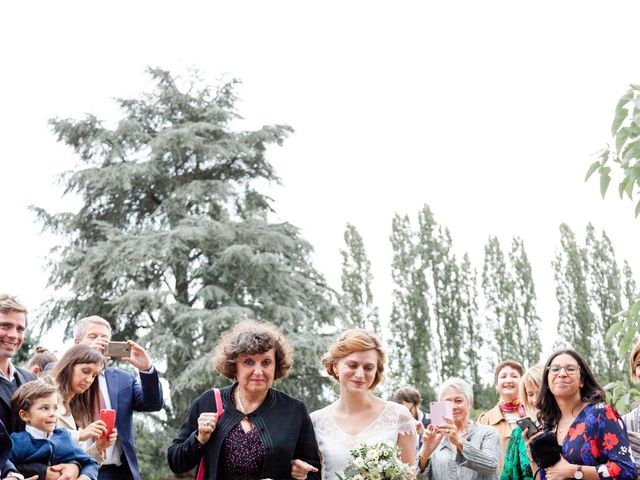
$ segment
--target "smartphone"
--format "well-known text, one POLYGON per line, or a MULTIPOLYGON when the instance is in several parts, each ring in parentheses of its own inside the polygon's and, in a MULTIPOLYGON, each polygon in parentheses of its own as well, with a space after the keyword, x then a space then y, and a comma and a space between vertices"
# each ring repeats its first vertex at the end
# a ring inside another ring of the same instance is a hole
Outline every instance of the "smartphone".
POLYGON ((452 417, 452 403, 449 401, 440 401, 436 402, 430 402, 430 414, 431 424, 436 427, 447 424, 443 417, 452 417))
POLYGON ((527 430, 527 437, 531 438, 533 435, 539 431, 538 427, 535 424, 529 417, 525 417, 516 421, 517 425, 524 431, 527 430))
POLYGON ((100 439, 108 439, 108 437, 112 432, 115 426, 116 411, 112 409, 101 409, 99 415, 100 420, 104 421, 107 427, 107 432, 100 437, 100 439))
POLYGON ((131 352, 131 348, 127 341, 109 341, 105 350, 104 353, 105 356, 116 357, 126 357, 130 356, 131 352))

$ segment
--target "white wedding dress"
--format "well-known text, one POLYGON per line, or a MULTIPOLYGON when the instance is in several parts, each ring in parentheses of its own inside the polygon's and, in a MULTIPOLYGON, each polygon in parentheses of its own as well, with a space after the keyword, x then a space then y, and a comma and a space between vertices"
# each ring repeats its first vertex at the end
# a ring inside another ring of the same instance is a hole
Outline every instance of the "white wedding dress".
POLYGON ((350 450, 355 448, 364 443, 371 444, 386 441, 396 444, 399 434, 416 434, 415 421, 408 409, 404 406, 393 402, 388 401, 380 414, 371 424, 355 435, 349 435, 339 428, 331 416, 333 404, 311 413, 311 417, 314 427, 316 437, 322 457, 322 479, 327 480, 337 480, 336 472, 341 474, 350 456, 350 450))

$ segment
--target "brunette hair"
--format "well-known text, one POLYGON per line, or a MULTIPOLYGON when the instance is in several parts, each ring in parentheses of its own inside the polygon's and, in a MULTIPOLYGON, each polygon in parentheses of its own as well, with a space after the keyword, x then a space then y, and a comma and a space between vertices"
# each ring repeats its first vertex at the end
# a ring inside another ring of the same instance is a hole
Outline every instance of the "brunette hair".
POLYGON ((415 406, 421 403, 422 400, 420 392, 415 388, 411 386, 400 387, 395 393, 394 396, 394 403, 409 402, 415 406))
POLYGON ((38 376, 42 374, 47 366, 48 365, 54 362, 58 362, 56 356, 47 349, 41 346, 37 346, 35 349, 35 353, 29 361, 27 368, 35 374, 34 367, 38 367, 40 373, 36 374, 38 376))
POLYGON ((519 372, 520 376, 524 375, 524 367, 520 363, 512 359, 508 359, 501 362, 495 367, 494 374, 494 385, 497 385, 498 377, 501 370, 506 367, 510 367, 519 372))
POLYGON ((334 366, 336 362, 352 353, 365 351, 375 349, 378 355, 376 374, 370 389, 375 388, 383 378, 384 370, 385 354, 380 341, 374 333, 361 329, 351 329, 342 333, 337 342, 330 346, 329 350, 323 355, 321 360, 324 367, 328 374, 338 381, 338 376, 334 366))
POLYGON ((536 406, 539 410, 538 417, 545 430, 552 430, 557 424, 561 416, 561 413, 554 396, 549 387, 549 375, 548 370, 554 359, 559 355, 566 354, 574 358, 578 364, 581 384, 580 391, 581 400, 591 403, 595 403, 604 402, 606 398, 605 393, 586 362, 580 354, 574 350, 570 349, 565 349, 554 352, 549 358, 545 364, 538 400, 536 406))
POLYGON ((629 360, 630 373, 631 381, 635 383, 640 383, 640 377, 636 373, 636 367, 640 362, 640 340, 634 346, 630 355, 629 360))
POLYGON ((73 346, 61 357, 54 370, 54 376, 59 392, 63 399, 65 406, 71 414, 76 422, 82 429, 93 421, 94 413, 99 407, 99 382, 95 381, 91 384, 90 388, 81 394, 75 396, 67 403, 67 398, 72 395, 71 388, 74 367, 78 364, 98 364, 101 368, 104 364, 104 358, 100 352, 86 345, 78 344, 73 346))
POLYGON ((215 369, 227 378, 235 379, 237 372, 236 362, 241 356, 259 354, 264 353, 272 349, 275 351, 275 370, 274 381, 285 377, 293 364, 293 351, 288 341, 274 324, 267 322, 260 322, 253 320, 245 320, 237 324, 230 330, 223 333, 215 349, 212 362, 215 369))
POLYGON ((29 409, 35 401, 49 396, 53 394, 57 393, 56 387, 42 380, 38 379, 24 383, 15 391, 11 399, 11 405, 13 410, 17 413, 21 410, 28 412, 29 409))

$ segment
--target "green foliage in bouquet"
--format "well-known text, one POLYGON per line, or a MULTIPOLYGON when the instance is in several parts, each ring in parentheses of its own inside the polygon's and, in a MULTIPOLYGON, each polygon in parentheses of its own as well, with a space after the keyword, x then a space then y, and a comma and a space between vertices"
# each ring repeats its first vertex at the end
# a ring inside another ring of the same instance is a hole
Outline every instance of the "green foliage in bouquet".
POLYGON ((400 459, 400 449, 394 444, 387 442, 382 442, 371 445, 364 444, 357 448, 350 451, 351 456, 344 470, 342 475, 336 474, 340 480, 412 480, 416 478, 414 467, 403 463, 400 459))

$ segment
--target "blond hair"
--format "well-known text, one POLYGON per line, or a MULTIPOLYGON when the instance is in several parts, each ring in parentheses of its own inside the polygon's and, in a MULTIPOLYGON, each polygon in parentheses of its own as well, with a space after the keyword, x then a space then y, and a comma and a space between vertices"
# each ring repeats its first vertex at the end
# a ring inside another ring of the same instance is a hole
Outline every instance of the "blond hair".
POLYGON ((322 356, 322 363, 328 374, 336 380, 338 380, 338 376, 334 366, 339 360, 355 352, 360 352, 374 349, 378 353, 377 367, 375 377, 370 389, 375 388, 383 378, 384 370, 384 364, 386 356, 379 339, 374 333, 361 329, 351 329, 342 333, 337 342, 330 346, 329 350, 322 356))

